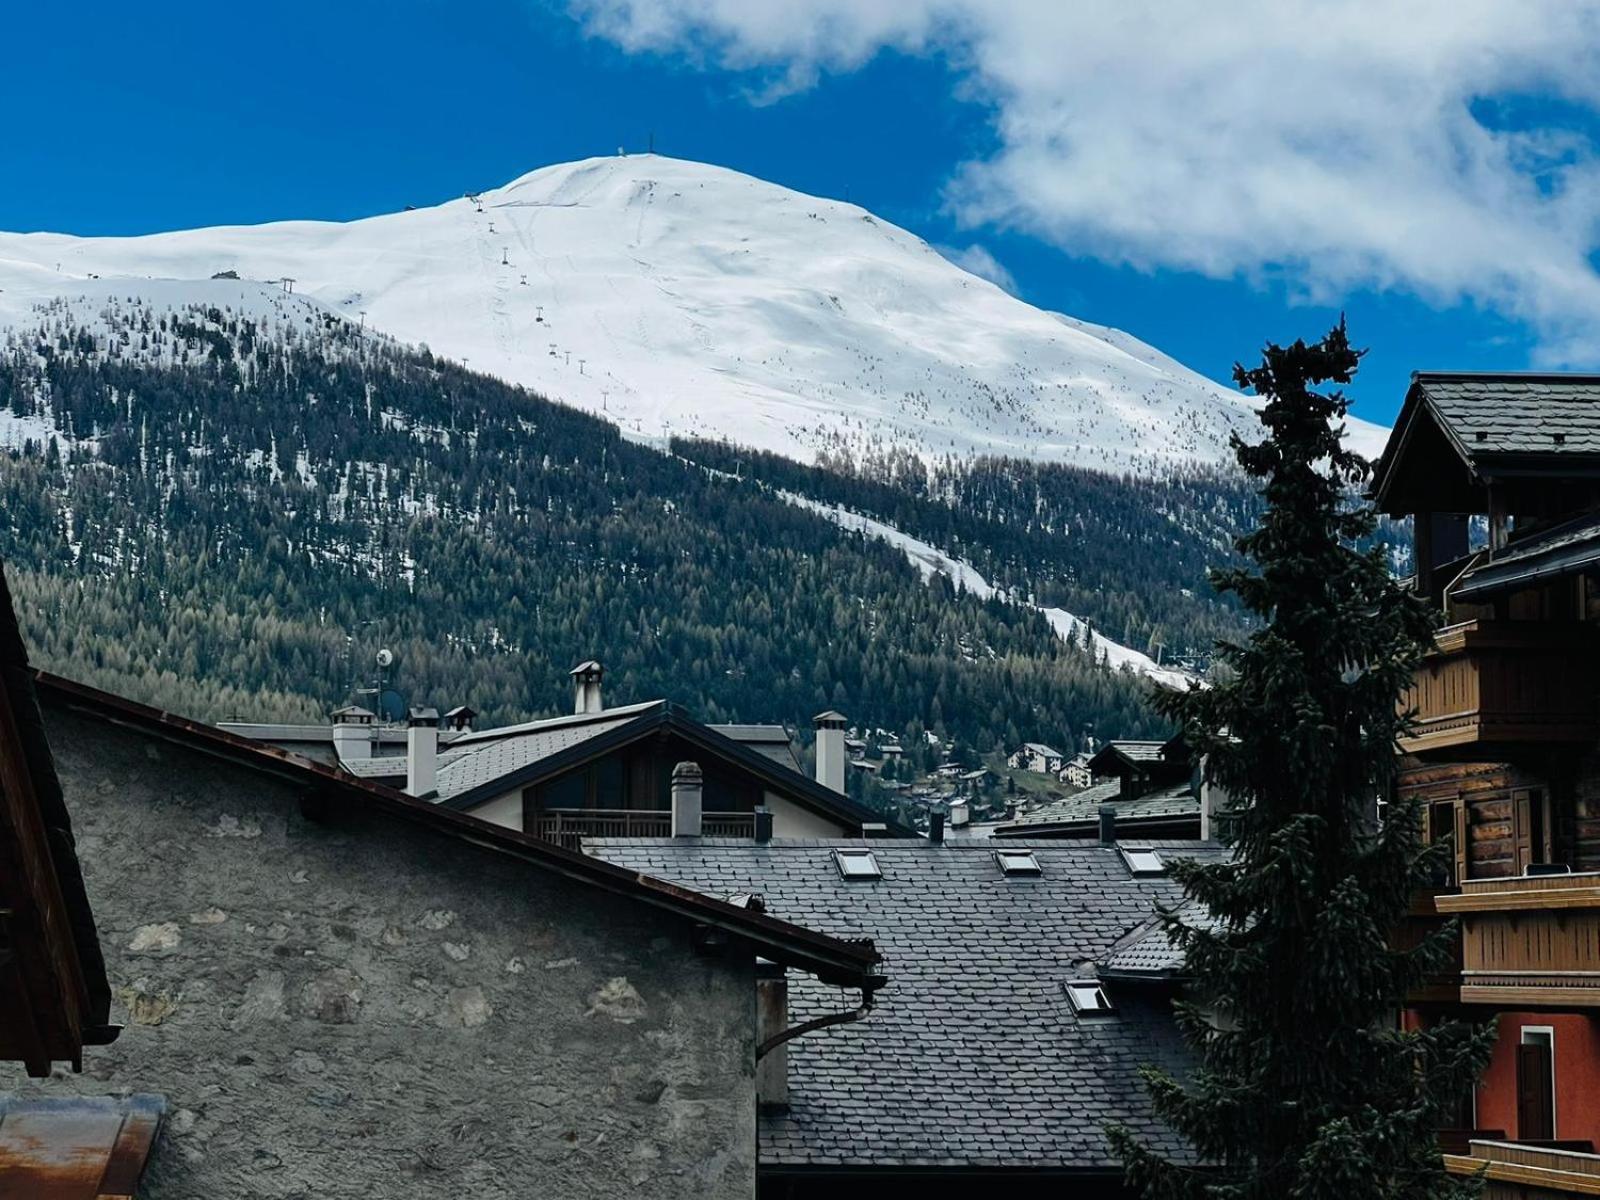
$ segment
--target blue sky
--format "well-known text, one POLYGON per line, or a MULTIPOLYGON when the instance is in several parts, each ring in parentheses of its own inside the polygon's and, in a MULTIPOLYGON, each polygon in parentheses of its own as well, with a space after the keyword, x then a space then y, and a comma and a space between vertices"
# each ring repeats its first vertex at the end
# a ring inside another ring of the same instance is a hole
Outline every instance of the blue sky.
MULTIPOLYGON (((719 163, 806 191, 853 200, 941 245, 987 248, 1030 302, 1126 329, 1217 379, 1264 340, 1320 334, 1343 308, 1370 355, 1355 392, 1359 414, 1387 422, 1413 368, 1522 368, 1547 358, 1560 303, 1507 295, 1469 263, 1439 269, 1351 232, 1340 212, 1305 226, 1316 243, 1310 264, 1275 260, 1271 241, 1252 262, 1249 230, 1187 220, 1207 195, 1119 228, 1114 219, 1148 202, 1113 165, 1090 163, 1111 181, 1104 195, 1081 196, 1043 172, 1022 140, 1029 83, 983 67, 980 34, 943 41, 922 31, 864 29, 840 45, 792 49, 786 30, 748 27, 695 0, 677 0, 641 16, 647 0, 588 0, 572 11, 525 0, 331 0, 242 6, 174 0, 160 4, 10 5, 0 32, 10 48, 0 90, 11 133, 0 191, 0 229, 112 234, 289 218, 344 219, 443 200, 553 162, 655 145, 660 152, 719 163), (975 186, 969 165, 1000 162, 998 168, 975 186)), ((1522 130, 1550 120, 1477 100, 1478 120, 1522 130)), ((1422 186, 1395 197, 1396 212, 1409 203, 1449 206, 1422 186)), ((1556 171, 1587 163, 1587 146, 1555 151, 1556 171)), ((1248 218, 1283 239, 1277 214, 1262 210, 1248 218)), ((1166 158, 1152 158, 1140 177, 1166 170, 1166 158)), ((1103 120, 1109 144, 1130 134, 1103 120)), ((1562 360, 1593 366, 1569 347, 1562 360)), ((1580 103, 1570 124, 1591 118, 1580 103)))

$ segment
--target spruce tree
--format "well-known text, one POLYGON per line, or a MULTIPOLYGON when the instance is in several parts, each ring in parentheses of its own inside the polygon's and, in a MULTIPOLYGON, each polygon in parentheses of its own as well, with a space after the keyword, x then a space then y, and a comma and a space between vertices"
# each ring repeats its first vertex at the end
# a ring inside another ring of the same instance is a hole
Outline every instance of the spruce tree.
POLYGON ((1475 1194, 1475 1183, 1445 1174, 1435 1134, 1486 1064, 1493 1033, 1452 1021, 1423 1030, 1399 1030, 1395 1019, 1409 992, 1445 965, 1449 928, 1410 950, 1389 945, 1415 893, 1427 887, 1444 846, 1423 847, 1417 805, 1392 801, 1378 820, 1377 799, 1391 794, 1398 738, 1409 724, 1396 702, 1431 639, 1433 613, 1390 577, 1382 548, 1356 548, 1375 528, 1374 512, 1353 499, 1370 467, 1342 444, 1346 385, 1360 362, 1341 321, 1320 343, 1267 346, 1260 367, 1235 369, 1235 381, 1263 398, 1264 441, 1234 444, 1240 466, 1259 483, 1266 507, 1257 528, 1237 542, 1249 565, 1213 574, 1217 589, 1235 594, 1260 623, 1247 640, 1218 646, 1219 677, 1213 686, 1163 694, 1156 703, 1204 759, 1207 779, 1229 799, 1218 835, 1231 852, 1224 861, 1173 863, 1188 902, 1162 914, 1168 933, 1184 954, 1190 993, 1177 1012, 1198 1064, 1186 1082, 1152 1068, 1145 1075, 1158 1116, 1191 1146, 1203 1167, 1159 1156, 1124 1127, 1109 1131, 1132 1185, 1152 1200, 1225 1196, 1231 1200, 1433 1200, 1475 1194))

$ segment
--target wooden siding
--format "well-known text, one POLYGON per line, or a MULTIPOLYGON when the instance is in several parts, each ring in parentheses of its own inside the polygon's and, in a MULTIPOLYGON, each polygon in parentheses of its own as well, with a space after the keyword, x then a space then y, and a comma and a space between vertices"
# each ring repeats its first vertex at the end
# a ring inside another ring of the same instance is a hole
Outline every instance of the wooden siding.
POLYGON ((1420 667, 1401 705, 1417 710, 1417 729, 1400 743, 1405 753, 1455 756, 1477 747, 1541 745, 1592 745, 1600 735, 1600 717, 1592 653, 1594 630, 1575 622, 1497 622, 1472 620, 1439 631, 1435 648, 1420 667))
POLYGON ((1600 873, 1525 877, 1465 882, 1459 894, 1436 897, 1436 908, 1445 915, 1460 915, 1462 930, 1461 1000, 1471 1004, 1600 1007, 1600 873))
POLYGON ((1485 1197, 1501 1197, 1507 1200, 1530 1200, 1552 1193, 1557 1195, 1600 1196, 1600 1156, 1573 1150, 1495 1141, 1472 1141, 1468 1155, 1444 1154, 1446 1168, 1453 1174, 1471 1176, 1482 1173, 1487 1182, 1485 1197))

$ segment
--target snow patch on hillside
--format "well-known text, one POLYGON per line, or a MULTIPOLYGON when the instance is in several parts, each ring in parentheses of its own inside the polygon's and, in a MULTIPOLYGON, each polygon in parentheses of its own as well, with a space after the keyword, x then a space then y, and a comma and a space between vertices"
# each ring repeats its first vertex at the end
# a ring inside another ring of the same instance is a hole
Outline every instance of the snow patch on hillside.
POLYGON ((1186 672, 1159 665, 1145 654, 1104 637, 1082 619, 1061 608, 1038 606, 998 590, 970 564, 950 556, 935 547, 890 525, 839 506, 825 504, 789 491, 777 492, 788 502, 820 514, 847 530, 878 538, 901 550, 926 580, 936 574, 945 575, 956 587, 984 600, 997 597, 1008 603, 1019 603, 1039 611, 1059 637, 1082 644, 1084 632, 1088 630, 1095 659, 1103 659, 1115 670, 1125 669, 1146 676, 1162 687, 1184 689, 1198 681, 1186 672))

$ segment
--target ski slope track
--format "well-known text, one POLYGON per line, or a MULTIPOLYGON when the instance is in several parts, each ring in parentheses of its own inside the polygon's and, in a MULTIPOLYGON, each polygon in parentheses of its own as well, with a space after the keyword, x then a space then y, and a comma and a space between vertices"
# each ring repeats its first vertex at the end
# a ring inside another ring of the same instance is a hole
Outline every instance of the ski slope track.
MULTIPOLYGON (((1149 475, 1230 461, 1229 433, 1257 430, 1251 402, 1128 335, 1033 307, 950 263, 922 240, 853 205, 813 197, 714 166, 645 155, 594 159, 539 169, 501 188, 438 205, 344 223, 297 221, 114 238, 0 233, 0 324, 24 323, 40 302, 80 295, 176 303, 188 292, 238 294, 253 307, 286 288, 395 337, 611 419, 636 440, 689 436, 723 439, 810 462, 822 454, 864 456, 904 448, 928 457, 997 454, 1149 475), (236 271, 241 283, 219 289, 210 277, 236 271)), ((1373 454, 1385 431, 1352 421, 1354 448, 1373 454)))
POLYGON ((1200 685, 1200 679, 1186 672, 1161 665, 1147 655, 1103 636, 1083 619, 1063 609, 1043 606, 1003 593, 982 576, 970 563, 951 557, 930 544, 885 523, 835 505, 828 505, 794 493, 778 492, 786 501, 822 515, 842 528, 881 540, 900 550, 926 580, 937 574, 946 576, 954 586, 984 601, 995 597, 1039 611, 1059 638, 1082 645, 1087 632, 1090 653, 1112 670, 1126 670, 1146 677, 1163 688, 1181 690, 1200 685))

